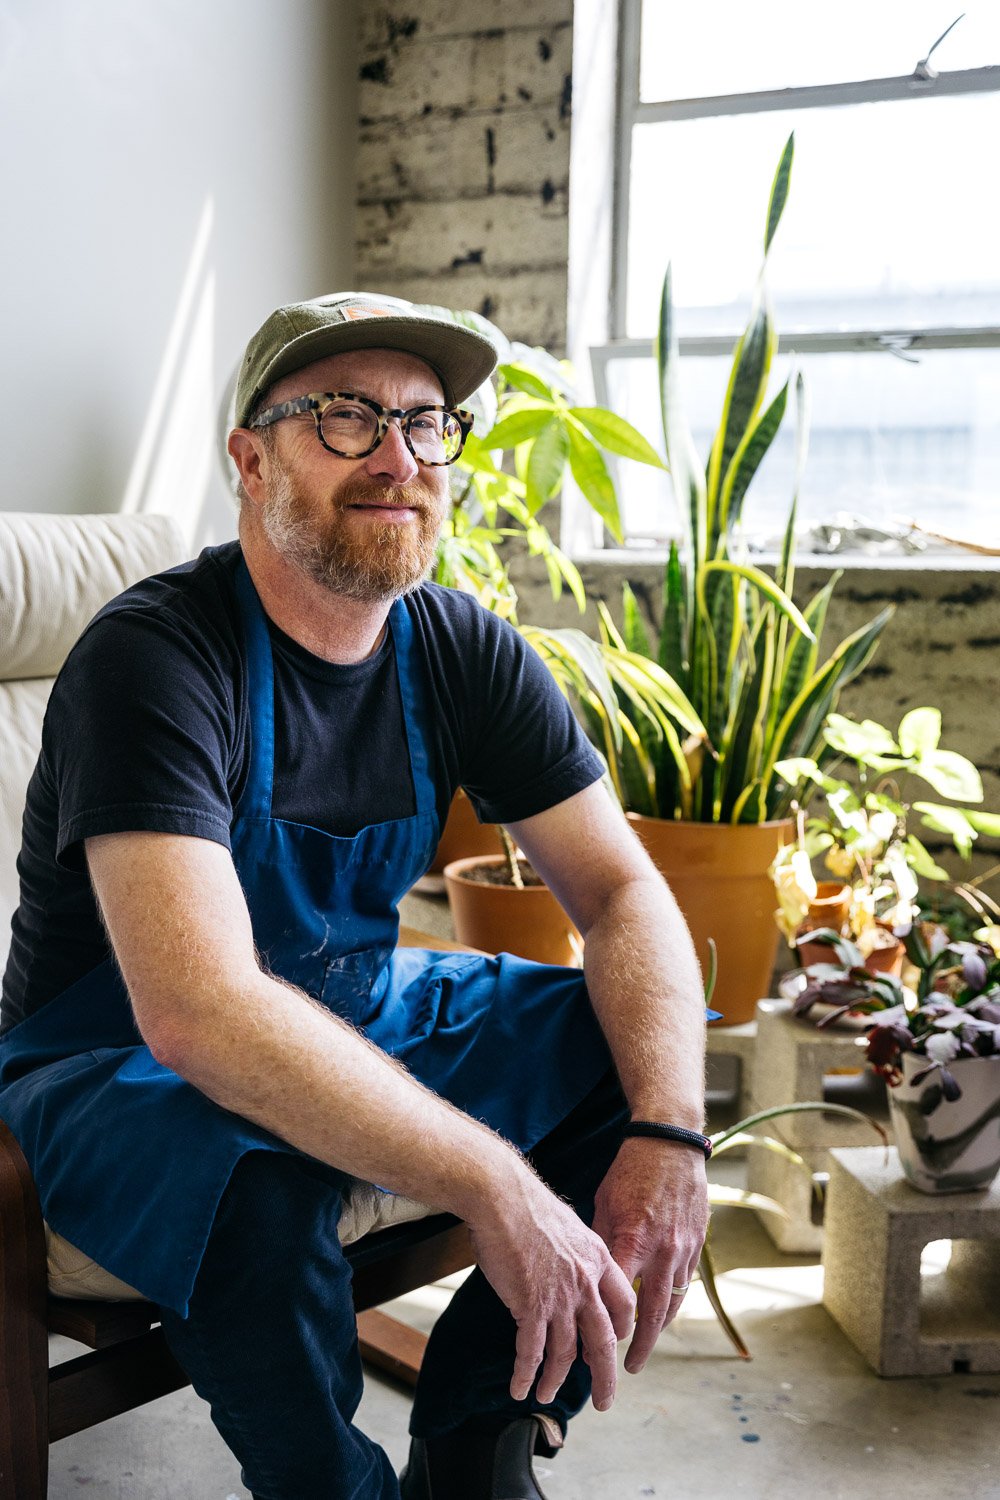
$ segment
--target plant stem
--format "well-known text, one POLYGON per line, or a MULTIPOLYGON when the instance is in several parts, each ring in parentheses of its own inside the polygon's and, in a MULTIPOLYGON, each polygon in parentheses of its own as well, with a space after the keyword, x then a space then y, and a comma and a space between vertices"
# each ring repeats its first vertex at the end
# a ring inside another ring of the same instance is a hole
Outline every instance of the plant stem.
POLYGON ((520 870, 515 845, 504 825, 497 824, 498 830, 500 835, 507 864, 508 871, 512 885, 518 889, 524 889, 524 883, 520 870))

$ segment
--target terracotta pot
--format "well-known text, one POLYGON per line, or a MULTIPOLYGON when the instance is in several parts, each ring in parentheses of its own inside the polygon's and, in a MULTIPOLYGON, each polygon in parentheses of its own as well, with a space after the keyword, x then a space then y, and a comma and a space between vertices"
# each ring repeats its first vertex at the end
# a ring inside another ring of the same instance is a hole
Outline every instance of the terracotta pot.
MULTIPOLYGON (((851 886, 837 881, 824 882, 817 882, 817 897, 810 903, 808 914, 797 930, 797 936, 818 928, 829 928, 842 933, 846 925, 850 909, 852 895, 851 886)), ((836 953, 827 944, 797 944, 798 962, 803 967, 818 963, 837 963, 836 953)))
POLYGON ((579 933, 546 885, 528 886, 522 890, 510 885, 487 884, 469 879, 468 872, 475 867, 485 865, 497 866, 504 864, 504 856, 499 855, 455 860, 444 868, 444 877, 457 940, 490 953, 507 952, 541 962, 571 966, 578 964, 581 941, 579 933))
POLYGON ((795 837, 792 819, 758 824, 719 824, 656 819, 629 812, 628 819, 659 870, 664 875, 689 926, 703 970, 707 975, 710 952, 707 939, 715 940, 719 972, 712 1005, 724 1014, 719 1024, 730 1025, 753 1020, 758 1000, 771 994, 771 979, 780 935, 774 919, 776 897, 768 869, 780 846, 795 837))
POLYGON ((880 945, 874 948, 864 959, 864 967, 871 973, 888 973, 898 978, 901 974, 905 950, 903 942, 894 936, 891 926, 882 922, 876 922, 876 926, 883 936, 880 945))
POLYGON ((500 850, 500 840, 496 824, 480 824, 470 800, 463 789, 459 788, 454 797, 435 857, 428 873, 440 874, 448 863, 463 858, 477 855, 492 856, 500 850))
POLYGON ((944 1099, 936 1069, 919 1084, 913 1085, 913 1076, 928 1066, 928 1057, 906 1052, 902 1057, 903 1082, 888 1089, 891 1119, 904 1174, 911 1185, 925 1193, 964 1192, 988 1187, 1000 1169, 1000 1057, 958 1057, 947 1065, 962 1091, 958 1100, 944 1099))

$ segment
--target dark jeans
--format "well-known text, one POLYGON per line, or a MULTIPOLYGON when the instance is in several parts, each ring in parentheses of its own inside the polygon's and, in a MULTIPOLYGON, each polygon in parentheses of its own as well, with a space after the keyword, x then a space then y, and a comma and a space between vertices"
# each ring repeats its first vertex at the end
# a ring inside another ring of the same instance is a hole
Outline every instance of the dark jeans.
MULTIPOLYGON (((352 1424, 363 1387, 349 1269, 336 1237, 343 1178, 311 1158, 257 1150, 241 1158, 224 1194, 185 1319, 164 1310, 163 1325, 168 1343, 200 1395, 210 1403, 214 1423, 242 1465, 243 1479, 257 1500, 399 1500, 399 1485, 385 1452, 352 1424)), ((589 1397, 590 1375, 582 1358, 577 1359, 555 1401, 543 1409, 531 1398, 520 1404, 509 1397, 515 1334, 514 1322, 479 1270, 472 1272, 438 1320, 427 1346, 413 1408, 411 1432, 425 1438, 497 1414, 547 1410, 564 1426, 589 1397)), ((627 1111, 617 1080, 611 1074, 529 1154, 542 1178, 589 1223, 597 1188, 617 1150, 627 1111)))

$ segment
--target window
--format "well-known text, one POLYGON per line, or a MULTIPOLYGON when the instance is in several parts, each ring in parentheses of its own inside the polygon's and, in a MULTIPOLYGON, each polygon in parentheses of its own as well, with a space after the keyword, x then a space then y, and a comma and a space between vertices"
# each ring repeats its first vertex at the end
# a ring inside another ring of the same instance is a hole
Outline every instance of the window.
MULTIPOLYGON (((803 371, 810 393, 810 452, 799 510, 800 526, 815 526, 844 513, 885 529, 910 518, 932 531, 975 537, 996 516, 1000 485, 1000 216, 993 166, 1000 143, 1000 11, 993 0, 970 0, 966 15, 940 39, 957 12, 936 0, 845 0, 819 14, 800 0, 699 0, 621 0, 619 129, 611 342, 592 352, 597 398, 630 418, 653 439, 660 429, 652 341, 664 268, 671 261, 681 343, 684 405, 699 453, 706 454, 721 407, 733 343, 745 321, 760 260, 770 183, 785 141, 796 132, 790 198, 769 261, 767 278, 781 340, 772 389, 796 367, 803 371)), ((791 496, 793 420, 788 417, 748 496, 744 527, 750 545, 770 551, 783 529, 791 496)), ((628 546, 660 546, 677 530, 668 480, 632 465, 623 493, 628 546)))

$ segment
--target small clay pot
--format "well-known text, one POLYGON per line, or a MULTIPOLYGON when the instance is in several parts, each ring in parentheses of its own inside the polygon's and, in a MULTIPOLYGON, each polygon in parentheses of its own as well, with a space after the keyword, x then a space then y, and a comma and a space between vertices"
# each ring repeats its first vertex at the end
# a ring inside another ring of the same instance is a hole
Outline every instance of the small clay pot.
POLYGON ((896 937, 890 925, 878 920, 875 925, 880 935, 879 944, 864 958, 864 967, 871 973, 888 973, 898 978, 901 974, 905 950, 903 942, 896 937))
POLYGON ((484 865, 491 871, 506 863, 503 855, 457 859, 445 867, 444 876, 456 937, 462 943, 490 953, 506 952, 541 962, 571 966, 579 965, 583 939, 547 886, 542 883, 527 885, 523 888, 471 878, 484 865))
POLYGON ((428 873, 440 874, 448 863, 461 858, 483 855, 492 855, 500 849, 500 839, 496 825, 480 823, 470 800, 463 789, 459 787, 452 802, 434 859, 428 873))
MULTIPOLYGON (((843 882, 817 882, 817 895, 810 903, 807 916, 797 930, 796 936, 821 928, 830 928, 840 933, 844 932, 849 915, 852 896, 851 887, 843 882)), ((836 953, 829 945, 820 943, 797 944, 800 966, 807 967, 813 964, 839 962, 836 953)))

